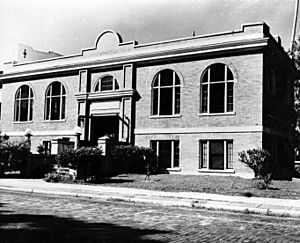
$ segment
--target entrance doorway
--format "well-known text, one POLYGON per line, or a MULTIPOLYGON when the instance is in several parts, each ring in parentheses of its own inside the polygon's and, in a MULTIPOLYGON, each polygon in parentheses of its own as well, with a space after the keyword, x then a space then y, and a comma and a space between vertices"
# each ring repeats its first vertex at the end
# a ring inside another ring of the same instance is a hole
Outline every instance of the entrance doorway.
POLYGON ((92 117, 91 124, 91 141, 93 145, 97 145, 97 139, 106 135, 110 137, 116 141, 118 141, 119 133, 119 120, 117 115, 113 115, 115 116, 96 116, 92 117))

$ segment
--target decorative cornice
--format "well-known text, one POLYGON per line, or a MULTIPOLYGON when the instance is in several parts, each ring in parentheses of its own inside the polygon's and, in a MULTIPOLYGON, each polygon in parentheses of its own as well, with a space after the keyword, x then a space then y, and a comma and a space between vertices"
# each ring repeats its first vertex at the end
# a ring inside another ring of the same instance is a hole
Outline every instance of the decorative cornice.
POLYGON ((254 49, 263 48, 268 45, 268 38, 253 38, 255 39, 250 39, 210 44, 204 45, 177 47, 176 46, 169 48, 156 48, 159 50, 153 49, 148 49, 143 52, 139 52, 132 50, 128 52, 115 54, 107 57, 107 58, 96 56, 90 59, 82 58, 84 60, 73 63, 65 63, 60 65, 53 63, 55 65, 30 70, 18 71, 1 75, 0 80, 5 80, 24 77, 25 76, 31 76, 63 72, 77 71, 83 69, 103 68, 113 66, 121 66, 128 63, 150 62, 172 59, 178 59, 186 57, 192 57, 198 55, 204 55, 218 53, 229 52, 231 53, 243 51, 249 51, 254 49))

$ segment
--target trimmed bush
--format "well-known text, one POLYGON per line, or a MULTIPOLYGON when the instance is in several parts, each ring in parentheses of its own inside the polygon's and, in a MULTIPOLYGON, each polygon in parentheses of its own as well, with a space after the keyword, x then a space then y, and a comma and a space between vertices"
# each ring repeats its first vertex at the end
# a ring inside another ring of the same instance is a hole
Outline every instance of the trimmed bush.
POLYGON ((30 153, 30 143, 27 141, 19 141, 1 140, 0 143, 0 162, 4 168, 2 171, 8 170, 7 171, 17 170, 21 170, 22 166, 24 167, 25 163, 28 159, 28 157, 30 153))
POLYGON ((144 173, 149 177, 151 173, 153 173, 156 169, 156 156, 153 150, 149 148, 147 148, 135 146, 125 145, 127 146, 122 145, 120 146, 116 146, 111 153, 112 157, 119 163, 119 168, 121 173, 144 173))
POLYGON ((101 176, 100 165, 103 158, 101 149, 94 147, 81 147, 81 148, 60 153, 56 158, 57 162, 58 162, 59 166, 65 167, 69 167, 77 169, 77 178, 79 179, 95 181, 101 176))

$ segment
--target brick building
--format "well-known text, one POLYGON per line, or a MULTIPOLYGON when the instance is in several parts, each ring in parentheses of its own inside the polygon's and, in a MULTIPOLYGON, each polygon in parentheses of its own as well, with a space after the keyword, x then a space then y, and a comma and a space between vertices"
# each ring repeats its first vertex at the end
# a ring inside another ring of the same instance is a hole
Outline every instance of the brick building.
POLYGON ((32 135, 31 140, 32 152, 36 152, 36 147, 43 143, 51 153, 56 153, 62 144, 67 146, 73 143, 77 147, 80 140, 82 144, 97 144, 97 138, 108 135, 116 141, 129 143, 154 149, 158 155, 160 168, 166 168, 170 173, 195 174, 212 173, 245 176, 252 176, 252 172, 238 161, 238 152, 256 147, 267 148, 272 154, 272 166, 278 170, 291 168, 293 160, 292 134, 293 82, 297 74, 292 62, 281 46, 280 39, 272 37, 265 23, 243 25, 241 30, 202 36, 196 36, 173 40, 140 45, 135 42, 123 42, 119 34, 112 31, 105 31, 100 34, 93 48, 83 50, 77 55, 52 57, 47 59, 17 63, 13 62, 5 65, 0 80, 3 84, 2 91, 1 135, 13 138, 24 138, 26 131, 32 135))

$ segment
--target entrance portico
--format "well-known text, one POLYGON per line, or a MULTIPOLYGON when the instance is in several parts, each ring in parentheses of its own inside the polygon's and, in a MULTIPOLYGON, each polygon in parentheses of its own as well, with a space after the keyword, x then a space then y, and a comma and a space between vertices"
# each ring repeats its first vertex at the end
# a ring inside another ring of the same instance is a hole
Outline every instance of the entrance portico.
POLYGON ((116 91, 99 93, 93 92, 86 94, 78 94, 77 97, 79 109, 78 124, 82 129, 84 131, 81 138, 86 143, 96 145, 99 137, 105 136, 109 136, 116 142, 124 142, 132 144, 132 140, 133 134, 132 134, 134 123, 131 122, 134 116, 135 104, 136 98, 139 99, 139 96, 135 90, 120 90, 116 91))

